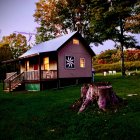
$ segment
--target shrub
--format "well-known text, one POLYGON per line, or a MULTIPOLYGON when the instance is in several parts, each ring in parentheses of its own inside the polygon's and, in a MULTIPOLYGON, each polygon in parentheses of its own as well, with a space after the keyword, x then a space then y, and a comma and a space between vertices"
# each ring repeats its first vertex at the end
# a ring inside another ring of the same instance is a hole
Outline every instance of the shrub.
MULTIPOLYGON (((112 70, 110 71, 116 70, 117 71, 121 71, 121 62, 116 62, 118 63, 108 64, 99 64, 101 65, 97 64, 99 65, 94 65, 94 68, 96 72, 100 72, 107 71, 112 70)), ((125 62, 125 69, 128 70, 133 70, 140 69, 140 61, 132 61, 130 62, 125 62)))

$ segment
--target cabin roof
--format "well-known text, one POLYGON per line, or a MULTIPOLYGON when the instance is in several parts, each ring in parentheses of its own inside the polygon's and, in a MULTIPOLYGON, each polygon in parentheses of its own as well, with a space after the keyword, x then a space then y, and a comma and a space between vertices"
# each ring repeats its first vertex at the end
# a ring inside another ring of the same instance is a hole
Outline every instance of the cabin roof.
MULTIPOLYGON (((51 52, 56 51, 65 43, 70 39, 77 33, 79 32, 76 31, 71 33, 70 33, 66 35, 61 36, 45 42, 43 42, 34 46, 18 58, 23 58, 32 56, 42 53, 47 52, 51 52)), ((93 53, 94 55, 94 52, 93 53)))

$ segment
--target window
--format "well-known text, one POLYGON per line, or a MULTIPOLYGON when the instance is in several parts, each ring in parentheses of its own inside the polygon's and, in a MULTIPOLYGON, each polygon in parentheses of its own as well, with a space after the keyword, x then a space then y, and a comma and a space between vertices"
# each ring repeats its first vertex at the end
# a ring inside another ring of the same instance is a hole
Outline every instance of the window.
POLYGON ((44 70, 49 70, 49 57, 45 57, 47 58, 44 58, 44 70))
POLYGON ((85 67, 85 58, 80 58, 80 67, 83 68, 85 67))
POLYGON ((75 39, 73 39, 73 44, 79 45, 79 40, 75 39))
POLYGON ((75 68, 75 60, 73 56, 65 56, 65 68, 71 69, 75 68))
POLYGON ((29 61, 26 61, 26 69, 28 72, 30 68, 29 65, 29 61))

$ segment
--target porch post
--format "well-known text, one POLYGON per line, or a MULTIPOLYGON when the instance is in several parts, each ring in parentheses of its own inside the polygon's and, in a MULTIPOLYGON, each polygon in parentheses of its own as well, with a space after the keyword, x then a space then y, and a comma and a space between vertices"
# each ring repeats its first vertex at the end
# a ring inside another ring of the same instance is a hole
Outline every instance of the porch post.
POLYGON ((60 84, 59 73, 59 62, 58 58, 59 60, 58 56, 58 52, 56 53, 57 57, 57 88, 59 89, 60 88, 60 84))
POLYGON ((27 72, 27 59, 25 62, 25 69, 27 72))
POLYGON ((16 60, 14 63, 14 70, 16 73, 16 60))
POLYGON ((7 63, 5 63, 5 70, 7 74, 7 63))
POLYGON ((41 58, 39 53, 39 78, 40 86, 40 90, 42 90, 41 79, 42 78, 41 73, 42 75, 41 70, 41 58))

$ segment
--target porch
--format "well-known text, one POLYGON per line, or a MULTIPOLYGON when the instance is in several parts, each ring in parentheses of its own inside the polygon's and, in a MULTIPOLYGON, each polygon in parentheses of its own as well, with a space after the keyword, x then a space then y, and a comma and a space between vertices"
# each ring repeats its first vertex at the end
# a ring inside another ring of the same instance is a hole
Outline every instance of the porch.
POLYGON ((43 81, 56 80, 57 78, 57 70, 45 70, 37 71, 39 70, 35 70, 31 71, 25 71, 19 74, 16 73, 18 72, 14 72, 8 73, 6 75, 6 79, 4 80, 3 87, 4 90, 9 92, 15 90, 21 86, 27 82, 39 82, 43 81))
POLYGON ((34 71, 25 71, 24 74, 24 81, 37 81, 46 80, 53 79, 57 79, 57 70, 41 70, 41 74, 40 75, 40 71, 36 70, 32 70, 34 71))

